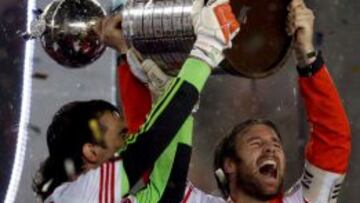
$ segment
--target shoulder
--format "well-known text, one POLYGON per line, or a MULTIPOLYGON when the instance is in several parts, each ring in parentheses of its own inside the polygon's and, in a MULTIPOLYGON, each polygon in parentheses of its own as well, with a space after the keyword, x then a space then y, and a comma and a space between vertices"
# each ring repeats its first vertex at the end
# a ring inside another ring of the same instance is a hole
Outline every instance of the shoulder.
POLYGON ((184 198, 182 202, 183 203, 226 203, 226 202, 223 198, 208 194, 195 187, 190 183, 188 183, 185 191, 184 198))
POLYGON ((74 202, 97 202, 89 200, 98 200, 99 181, 100 173, 100 168, 97 169, 92 170, 85 173, 80 176, 75 180, 70 182, 66 182, 57 187, 49 197, 45 201, 45 203, 55 202, 58 203, 67 202, 69 203, 74 202))
POLYGON ((64 202, 69 203, 86 203, 98 202, 100 197, 105 198, 105 196, 117 198, 121 198, 120 192, 116 193, 120 195, 115 195, 113 191, 120 191, 119 184, 114 184, 118 179, 119 173, 118 173, 121 161, 109 161, 97 168, 86 172, 80 175, 76 180, 64 183, 56 188, 52 194, 45 200, 45 203, 49 203, 53 202, 60 203, 64 202))

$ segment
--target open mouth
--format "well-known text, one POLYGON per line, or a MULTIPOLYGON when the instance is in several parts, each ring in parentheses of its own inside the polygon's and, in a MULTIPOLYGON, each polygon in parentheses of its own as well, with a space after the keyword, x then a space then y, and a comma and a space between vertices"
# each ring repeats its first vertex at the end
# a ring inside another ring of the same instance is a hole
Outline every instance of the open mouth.
POLYGON ((266 160, 260 164, 259 171, 261 175, 272 178, 276 179, 278 174, 277 171, 278 171, 277 167, 277 163, 273 160, 266 160))

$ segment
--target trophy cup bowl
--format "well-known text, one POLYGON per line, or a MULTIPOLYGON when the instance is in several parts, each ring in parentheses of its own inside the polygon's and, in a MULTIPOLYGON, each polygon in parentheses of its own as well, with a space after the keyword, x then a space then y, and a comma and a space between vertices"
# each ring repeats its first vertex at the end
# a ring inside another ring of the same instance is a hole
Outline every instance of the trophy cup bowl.
MULTIPOLYGON (((113 15, 121 15, 123 20, 121 26, 127 43, 135 48, 146 58, 152 58, 167 74, 176 75, 182 64, 186 60, 196 38, 193 29, 191 16, 192 0, 128 0, 111 14, 113 15)), ((243 0, 231 0, 230 3, 234 13, 241 25, 241 31, 233 41, 233 47, 225 52, 226 60, 220 64, 221 68, 232 74, 252 78, 262 78, 272 74, 282 67, 288 55, 291 46, 292 38, 285 33, 287 12, 286 8, 290 0, 267 0, 263 1, 243 0)), ((43 48, 58 63, 67 67, 75 68, 84 66, 93 62, 102 54, 105 49, 92 27, 98 20, 106 15, 104 9, 94 0, 57 0, 48 5, 40 17, 37 27, 41 27, 40 37, 43 48)))
POLYGON ((40 17, 40 21, 43 21, 44 30, 40 38, 42 46, 48 55, 61 65, 71 68, 78 68, 83 67, 91 63, 100 57, 106 48, 101 42, 99 37, 92 28, 96 23, 100 19, 106 15, 105 11, 96 1, 88 0, 56 0, 47 6, 40 17))

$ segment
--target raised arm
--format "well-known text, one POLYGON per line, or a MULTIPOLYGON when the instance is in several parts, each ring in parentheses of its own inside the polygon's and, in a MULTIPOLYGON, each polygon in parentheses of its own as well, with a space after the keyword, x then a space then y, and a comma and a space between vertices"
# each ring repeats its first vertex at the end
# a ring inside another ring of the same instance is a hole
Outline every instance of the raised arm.
POLYGON ((306 149, 305 155, 306 159, 305 168, 301 182, 303 193, 303 197, 310 202, 336 202, 348 165, 351 145, 350 138, 350 129, 348 120, 339 95, 323 60, 320 52, 316 52, 312 43, 313 31, 314 15, 312 11, 308 9, 302 0, 293 0, 289 7, 290 11, 289 18, 289 32, 295 35, 295 50, 298 62, 299 82, 300 91, 304 99, 310 131, 310 137, 306 149))
MULTIPOLYGON (((216 25, 204 26, 203 22, 198 21, 195 27, 198 31, 198 38, 190 57, 185 62, 179 74, 172 82, 164 94, 153 107, 149 115, 147 120, 141 129, 138 135, 132 136, 128 146, 122 154, 124 161, 124 167, 129 173, 134 174, 129 176, 130 185, 140 177, 144 171, 151 167, 178 131, 186 119, 190 114, 196 102, 206 80, 210 73, 210 67, 214 67, 223 59, 221 50, 231 45, 231 39, 238 30, 238 25, 233 15, 229 12, 226 16, 221 15, 223 21, 220 23, 216 17, 206 23, 216 23, 216 25), (199 44, 198 40, 203 40, 207 37, 209 44, 213 43, 218 50, 208 45, 199 44), (216 35, 208 30, 209 27, 217 30, 216 35), (223 31, 221 25, 223 23, 227 23, 226 29, 223 31), (126 163, 126 159, 132 160, 126 163)), ((211 17, 215 16, 213 7, 227 3, 224 1, 215 1, 211 6, 205 7, 208 12, 213 12, 211 17)), ((222 8, 229 9, 228 5, 222 8)))
POLYGON ((350 129, 348 120, 340 98, 335 86, 320 54, 317 58, 312 65, 312 70, 303 72, 301 69, 300 72, 299 86, 304 99, 308 118, 311 136, 306 148, 306 159, 312 164, 324 170, 340 174, 344 174, 348 167, 350 151, 350 129), (312 76, 306 75, 311 72, 312 76))
POLYGON ((165 93, 153 107, 146 121, 140 130, 138 134, 132 135, 128 141, 128 146, 121 154, 124 160, 124 166, 129 178, 130 185, 135 184, 145 171, 153 167, 153 165, 157 159, 175 136, 189 115, 198 98, 200 92, 206 80, 210 73, 209 67, 204 63, 196 59, 188 59, 185 64, 178 77, 172 81, 171 85, 165 93))
POLYGON ((303 70, 299 71, 301 76, 299 80, 300 89, 304 99, 310 130, 310 137, 305 151, 306 163, 305 170, 302 178, 302 183, 304 190, 305 197, 310 200, 323 200, 327 202, 336 202, 346 172, 348 167, 351 144, 349 123, 340 98, 326 67, 322 60, 320 54, 312 65, 312 69, 303 74, 303 70), (304 76, 311 72, 312 76, 304 76))
MULTIPOLYGON (((197 39, 189 58, 185 62, 178 76, 174 78, 164 94, 158 100, 138 133, 129 137, 127 141, 127 147, 120 152, 123 159, 124 166, 130 188, 132 188, 146 170, 154 167, 152 174, 159 172, 154 168, 161 168, 168 172, 172 171, 171 166, 171 162, 157 163, 156 160, 161 159, 164 151, 171 150, 171 142, 182 127, 188 125, 187 119, 191 113, 205 82, 210 74, 212 68, 216 66, 223 58, 222 50, 231 46, 231 40, 239 29, 236 19, 229 8, 228 1, 224 0, 212 1, 205 7, 200 3, 195 11, 197 15, 194 19, 198 20, 193 24, 197 35, 197 39), (205 39, 209 43, 203 43, 205 39)), ((164 186, 164 181, 151 181, 151 177, 161 177, 161 174, 157 176, 150 175, 150 185, 153 189, 146 190, 153 194, 161 197, 161 192, 158 187, 164 186)), ((189 145, 188 141, 181 141, 189 145)), ((181 144, 180 139, 177 144, 181 144)), ((191 139, 191 136, 186 136, 191 139)))

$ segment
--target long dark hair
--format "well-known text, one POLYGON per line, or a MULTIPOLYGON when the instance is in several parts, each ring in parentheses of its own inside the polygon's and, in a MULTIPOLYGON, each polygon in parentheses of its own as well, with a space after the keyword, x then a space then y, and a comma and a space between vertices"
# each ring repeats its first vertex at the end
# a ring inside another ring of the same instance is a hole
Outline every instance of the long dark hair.
POLYGON ((231 132, 220 141, 216 148, 215 152, 214 161, 213 165, 215 173, 215 177, 218 187, 221 191, 224 197, 228 198, 230 191, 228 180, 228 175, 223 171, 225 171, 223 167, 226 158, 229 158, 233 160, 239 160, 236 151, 236 143, 237 137, 245 134, 252 126, 260 124, 265 125, 269 127, 274 130, 277 135, 281 141, 281 137, 278 129, 272 121, 263 119, 249 119, 243 122, 242 122, 234 127, 231 132), (218 173, 220 170, 220 174, 218 173))
POLYGON ((55 114, 51 123, 47 131, 47 143, 49 151, 49 156, 41 165, 33 181, 33 189, 40 199, 44 200, 52 193, 55 188, 64 182, 71 180, 66 169, 66 162, 70 162, 72 166, 74 175, 78 175, 82 173, 84 164, 82 150, 84 143, 97 143, 89 127, 89 121, 92 119, 97 119, 106 111, 118 111, 116 107, 106 101, 100 100, 92 100, 90 101, 78 101, 69 103, 60 108, 60 110, 55 114))

